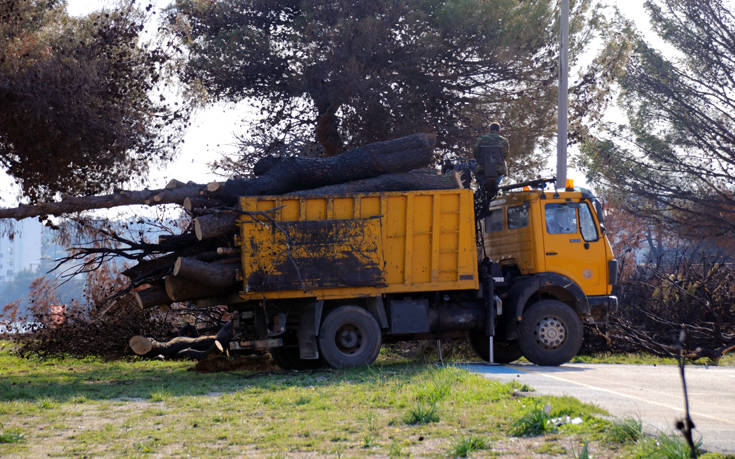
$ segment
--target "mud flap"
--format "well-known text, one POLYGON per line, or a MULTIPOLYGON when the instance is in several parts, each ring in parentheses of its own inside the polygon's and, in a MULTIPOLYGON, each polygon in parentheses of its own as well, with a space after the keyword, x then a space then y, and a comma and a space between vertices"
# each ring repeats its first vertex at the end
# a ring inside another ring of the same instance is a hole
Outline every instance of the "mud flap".
POLYGON ((299 355, 301 359, 308 360, 314 360, 319 358, 318 341, 317 337, 323 308, 323 301, 317 301, 304 306, 299 323, 298 332, 299 355))

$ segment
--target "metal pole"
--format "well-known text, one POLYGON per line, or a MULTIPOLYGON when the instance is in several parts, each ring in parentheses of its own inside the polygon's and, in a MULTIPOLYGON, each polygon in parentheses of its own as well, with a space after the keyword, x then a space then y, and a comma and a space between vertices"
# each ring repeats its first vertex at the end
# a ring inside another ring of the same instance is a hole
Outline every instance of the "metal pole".
POLYGON ((559 83, 558 98, 558 125, 557 148, 557 187, 562 188, 566 187, 567 165, 568 109, 568 59, 569 37, 569 0, 561 0, 560 33, 559 83))

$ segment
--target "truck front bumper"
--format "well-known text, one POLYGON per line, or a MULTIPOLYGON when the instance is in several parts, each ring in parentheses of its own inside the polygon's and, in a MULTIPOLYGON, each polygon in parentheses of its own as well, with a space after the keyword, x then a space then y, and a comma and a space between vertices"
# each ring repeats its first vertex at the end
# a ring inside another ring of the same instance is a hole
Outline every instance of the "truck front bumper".
POLYGON ((590 306, 590 313, 596 324, 605 324, 608 320, 609 314, 617 311, 618 307, 618 298, 613 295, 607 295, 603 296, 588 296, 588 302, 590 306))

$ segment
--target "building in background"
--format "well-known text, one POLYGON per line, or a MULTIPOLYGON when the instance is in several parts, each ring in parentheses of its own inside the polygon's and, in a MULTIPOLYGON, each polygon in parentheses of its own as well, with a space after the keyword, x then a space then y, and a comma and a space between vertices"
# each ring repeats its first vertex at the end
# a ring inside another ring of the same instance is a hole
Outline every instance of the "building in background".
POLYGON ((12 236, 4 236, 0 237, 0 282, 6 282, 12 280, 21 272, 35 272, 39 270, 44 249, 43 238, 44 227, 40 222, 34 219, 25 219, 15 224, 15 231, 12 236))

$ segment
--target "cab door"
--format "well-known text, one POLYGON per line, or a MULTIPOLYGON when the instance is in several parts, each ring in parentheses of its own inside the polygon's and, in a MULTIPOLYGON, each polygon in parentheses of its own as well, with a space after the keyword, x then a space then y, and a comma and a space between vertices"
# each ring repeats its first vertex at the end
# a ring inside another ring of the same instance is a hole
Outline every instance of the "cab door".
POLYGON ((607 262, 604 239, 594 218, 589 203, 583 202, 552 202, 544 204, 543 214, 545 218, 543 222, 545 271, 562 274, 572 279, 582 288, 586 295, 607 295, 607 262))

